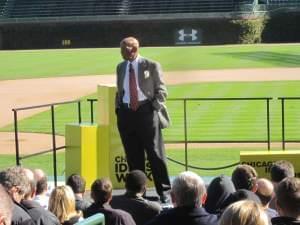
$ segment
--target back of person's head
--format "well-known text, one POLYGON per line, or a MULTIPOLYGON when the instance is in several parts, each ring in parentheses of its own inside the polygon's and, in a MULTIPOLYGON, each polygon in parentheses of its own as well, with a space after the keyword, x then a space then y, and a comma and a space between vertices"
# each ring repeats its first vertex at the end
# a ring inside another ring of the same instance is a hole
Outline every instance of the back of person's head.
POLYGON ((272 183, 272 182, 267 179, 263 178, 261 178, 257 180, 257 188, 256 195, 260 198, 262 205, 267 207, 271 200, 272 200, 274 193, 274 187, 272 183))
POLYGON ((220 219, 219 224, 220 225, 268 225, 268 218, 262 207, 257 203, 250 200, 243 200, 232 204, 226 208, 220 219))
POLYGON ((201 206, 205 199, 206 195, 206 191, 205 184, 201 177, 199 176, 195 173, 190 171, 186 171, 179 174, 174 180, 172 184, 171 193, 172 201, 175 207, 184 206, 201 206))
POLYGON ((68 186, 59 186, 55 188, 54 188, 50 195, 48 208, 59 220, 62 223, 67 220, 68 220, 73 216, 77 214, 75 208, 75 198, 74 193, 70 187, 68 186))
POLYGON ((271 167, 270 170, 271 181, 278 183, 287 177, 294 177, 295 173, 293 164, 290 162, 286 160, 281 160, 274 162, 271 167))
POLYGON ((257 173, 255 169, 252 166, 244 164, 236 167, 232 174, 232 181, 236 189, 236 190, 241 189, 245 189, 250 190, 255 192, 256 182, 257 177, 257 173))
POLYGON ((146 189, 147 178, 144 172, 140 170, 133 170, 127 174, 125 181, 125 187, 128 192, 137 193, 144 193, 146 189))
POLYGON ((112 185, 111 181, 107 178, 101 178, 103 179, 98 179, 94 181, 91 187, 91 196, 95 203, 99 204, 103 204, 109 202, 111 202, 110 201, 112 197, 112 185))
POLYGON ((26 176, 27 177, 29 181, 30 187, 25 194, 24 198, 26 199, 30 199, 34 197, 36 192, 36 182, 35 177, 33 171, 27 168, 23 168, 23 171, 26 176))
POLYGON ((207 212, 212 213, 217 213, 222 212, 220 211, 228 205, 226 205, 226 201, 231 195, 231 194, 235 192, 235 188, 230 178, 226 176, 222 175, 221 176, 215 177, 210 183, 207 189, 207 198, 205 202, 205 208, 207 212))
POLYGON ((275 192, 276 192, 276 198, 277 210, 280 215, 283 216, 294 217, 292 218, 300 219, 300 178, 288 177, 281 181, 278 186, 275 192))
POLYGON ((80 194, 78 193, 83 194, 85 191, 86 183, 85 179, 78 174, 73 174, 69 176, 66 183, 69 187, 70 186, 75 194, 80 194))
POLYGON ((28 191, 30 189, 30 185, 29 181, 21 167, 15 166, 17 167, 13 167, 7 168, 7 169, 0 172, 0 183, 6 190, 13 200, 17 202, 20 202, 24 196, 28 191))
POLYGON ((1 184, 0 185, 0 221, 0 225, 10 225, 11 223, 12 214, 13 208, 13 203, 10 196, 8 194, 1 184))
POLYGON ((39 195, 45 193, 47 191, 48 187, 47 177, 43 170, 39 169, 35 169, 33 170, 36 182, 36 195, 39 195))

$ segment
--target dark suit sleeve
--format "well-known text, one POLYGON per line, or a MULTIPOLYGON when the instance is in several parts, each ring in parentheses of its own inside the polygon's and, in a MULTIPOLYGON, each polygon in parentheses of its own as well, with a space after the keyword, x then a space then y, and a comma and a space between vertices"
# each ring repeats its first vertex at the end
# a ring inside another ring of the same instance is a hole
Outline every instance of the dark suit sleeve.
POLYGON ((153 106, 156 110, 160 110, 163 106, 164 108, 164 103, 166 99, 167 95, 167 90, 165 84, 163 80, 163 75, 161 67, 159 63, 155 62, 151 65, 152 67, 154 83, 154 94, 153 103, 152 101, 153 106))
POLYGON ((115 104, 115 110, 117 114, 117 109, 119 108, 120 104, 120 96, 119 89, 120 91, 119 84, 120 86, 119 81, 120 83, 119 78, 120 68, 120 64, 118 64, 116 68, 116 89, 115 104))

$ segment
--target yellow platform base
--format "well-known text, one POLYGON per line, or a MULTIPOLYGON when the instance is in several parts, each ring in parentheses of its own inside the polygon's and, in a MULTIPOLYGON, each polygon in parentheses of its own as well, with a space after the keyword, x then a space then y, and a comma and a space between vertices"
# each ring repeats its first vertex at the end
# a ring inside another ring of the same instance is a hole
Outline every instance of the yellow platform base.
POLYGON ((98 125, 88 124, 66 124, 66 148, 65 165, 66 179, 73 173, 79 174, 86 179, 86 188, 89 189, 92 183, 97 177, 97 143, 98 125))

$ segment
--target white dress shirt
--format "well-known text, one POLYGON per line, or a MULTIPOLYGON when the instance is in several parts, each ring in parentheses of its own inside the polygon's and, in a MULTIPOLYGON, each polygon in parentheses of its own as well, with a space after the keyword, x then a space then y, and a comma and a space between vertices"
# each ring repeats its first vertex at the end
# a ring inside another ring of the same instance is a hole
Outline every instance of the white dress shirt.
POLYGON ((131 63, 135 72, 135 76, 137 84, 138 100, 138 101, 142 101, 147 99, 146 97, 141 90, 139 86, 138 67, 138 62, 140 57, 138 55, 137 58, 133 61, 132 62, 128 61, 127 62, 126 70, 125 75, 123 87, 124 90, 123 103, 125 103, 129 104, 130 103, 130 99, 129 82, 129 64, 131 63))

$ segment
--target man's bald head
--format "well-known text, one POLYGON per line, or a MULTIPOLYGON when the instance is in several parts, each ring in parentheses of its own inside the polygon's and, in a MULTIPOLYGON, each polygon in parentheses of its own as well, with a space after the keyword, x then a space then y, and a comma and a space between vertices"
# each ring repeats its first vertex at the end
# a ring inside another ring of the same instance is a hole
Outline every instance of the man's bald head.
POLYGON ((43 170, 39 169, 34 169, 33 171, 35 178, 37 181, 45 177, 46 176, 43 170))
POLYGON ((138 54, 139 42, 136 38, 132 37, 126 37, 120 42, 121 54, 124 60, 127 60, 132 61, 136 58, 138 54))
POLYGON ((257 180, 257 189, 256 193, 260 199, 262 203, 263 206, 267 206, 271 200, 273 196, 274 190, 274 188, 272 182, 267 179, 263 178, 261 178, 257 180))

